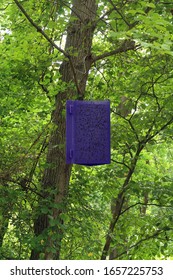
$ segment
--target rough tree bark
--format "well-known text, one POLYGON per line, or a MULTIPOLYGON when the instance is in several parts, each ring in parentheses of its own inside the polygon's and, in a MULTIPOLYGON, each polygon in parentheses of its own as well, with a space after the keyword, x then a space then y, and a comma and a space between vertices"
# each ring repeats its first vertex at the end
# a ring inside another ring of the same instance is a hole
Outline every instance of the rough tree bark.
MULTIPOLYGON (((60 222, 60 226, 56 228, 56 237, 54 241, 54 234, 46 240, 46 246, 39 250, 33 249, 31 253, 31 259, 39 259, 40 253, 44 253, 44 259, 60 259, 60 254, 62 235, 62 222, 60 217, 64 207, 63 205, 66 199, 71 171, 72 166, 66 164, 65 159, 65 118, 64 114, 66 99, 83 99, 89 70, 91 66, 92 62, 91 52, 92 40, 95 27, 95 20, 97 8, 95 0, 74 0, 73 3, 70 22, 68 26, 67 33, 65 52, 69 54, 68 59, 66 57, 60 67, 61 80, 67 84, 67 88, 68 89, 56 95, 56 108, 52 115, 52 119, 55 127, 50 138, 47 156, 47 167, 44 172, 42 183, 42 193, 44 194, 45 200, 51 196, 51 190, 53 190, 52 203, 60 206, 52 208, 52 215, 51 219, 56 220, 60 222), (73 82, 73 86, 68 86, 73 82), (50 250, 54 247, 54 251, 50 250)), ((39 214, 34 224, 35 235, 38 236, 43 233, 44 230, 49 228, 50 224, 50 220, 48 214, 39 214)))

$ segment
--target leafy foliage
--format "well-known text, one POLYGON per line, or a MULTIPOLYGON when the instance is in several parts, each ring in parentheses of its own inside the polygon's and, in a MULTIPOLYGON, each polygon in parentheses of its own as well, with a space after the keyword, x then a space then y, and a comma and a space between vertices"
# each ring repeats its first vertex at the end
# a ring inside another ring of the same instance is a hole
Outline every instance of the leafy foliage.
MULTIPOLYGON (((50 198, 40 206, 43 196, 41 185, 44 170, 47 166, 46 155, 51 132, 54 128, 50 117, 55 109, 55 100, 58 94, 76 87, 78 81, 66 83, 62 81, 59 69, 64 61, 68 59, 44 38, 41 33, 30 24, 15 2, 9 3, 3 0, 0 5, 0 54, 1 58, 0 71, 0 237, 0 259, 29 259, 31 251, 34 247, 38 249, 46 247, 49 237, 53 236, 56 242, 58 233, 57 228, 61 227, 62 232, 61 251, 61 259, 99 259, 103 257, 115 259, 166 259, 172 257, 173 228, 172 223, 173 207, 172 142, 173 120, 172 105, 173 59, 172 38, 173 40, 171 4, 154 1, 96 1, 98 5, 92 49, 92 65, 89 71, 85 93, 85 99, 111 99, 111 151, 112 161, 110 165, 91 167, 73 166, 66 203, 60 217, 63 222, 52 219, 54 208, 61 208, 60 204, 53 205, 51 198, 55 190, 50 190, 50 198), (50 227, 37 237, 34 233, 34 221, 39 211, 50 218, 50 227), (110 245, 107 251, 102 250, 110 240, 110 245), (119 197, 122 203, 117 214, 118 201, 119 197)), ((60 50, 64 48, 68 29, 77 19, 70 17, 73 1, 42 1, 29 0, 21 2, 33 22, 45 32, 49 38, 59 46, 60 50)), ((56 245, 48 249, 56 252, 56 245)), ((83 65, 83 72, 87 65, 83 65)))

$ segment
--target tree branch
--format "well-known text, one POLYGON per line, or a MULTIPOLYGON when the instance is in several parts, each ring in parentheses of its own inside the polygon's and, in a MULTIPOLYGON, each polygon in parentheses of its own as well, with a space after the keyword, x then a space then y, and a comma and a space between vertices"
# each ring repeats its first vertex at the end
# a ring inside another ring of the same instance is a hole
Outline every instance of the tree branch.
POLYGON ((149 134, 149 132, 147 133, 145 142, 147 143, 148 142, 154 138, 156 136, 162 131, 167 128, 167 127, 173 123, 173 116, 168 122, 164 124, 161 128, 154 133, 152 134, 154 135, 149 134))
POLYGON ((139 45, 135 45, 135 42, 131 40, 125 40, 122 44, 121 46, 114 50, 107 52, 104 53, 100 55, 94 57, 94 55, 92 58, 94 63, 95 62, 97 61, 105 58, 108 57, 119 54, 125 52, 129 51, 130 50, 136 50, 141 46, 139 45))
POLYGON ((102 21, 105 23, 106 23, 104 20, 104 19, 106 16, 111 14, 114 10, 114 8, 111 9, 107 11, 99 18, 98 18, 97 22, 102 21))
POLYGON ((127 21, 123 14, 120 12, 116 6, 112 1, 113 0, 109 0, 110 4, 114 7, 114 9, 121 17, 128 27, 131 28, 131 24, 127 21))
POLYGON ((14 0, 15 4, 17 5, 20 10, 31 24, 37 31, 37 32, 41 33, 46 40, 56 49, 60 52, 64 54, 65 57, 69 58, 69 54, 57 45, 47 34, 43 31, 41 27, 36 24, 31 18, 23 7, 19 2, 18 0, 14 0))
MULTIPOLYGON (((138 246, 142 243, 149 240, 150 239, 152 239, 163 233, 167 231, 172 230, 172 228, 169 228, 165 229, 158 229, 156 232, 149 236, 147 236, 144 238, 143 238, 134 244, 129 247, 128 250, 130 250, 138 246)), ((116 259, 120 257, 125 254, 127 254, 127 250, 124 251, 118 255, 117 254, 116 259)))
POLYGON ((113 209, 113 215, 112 220, 110 223, 108 233, 106 237, 106 241, 102 252, 101 259, 101 260, 105 260, 109 250, 111 242, 112 242, 112 235, 114 231, 116 225, 121 215, 125 199, 125 193, 128 188, 129 183, 133 174, 135 170, 138 159, 141 152, 145 146, 146 143, 138 143, 138 147, 134 157, 131 162, 131 166, 128 172, 126 179, 125 179, 120 192, 119 193, 117 197, 115 205, 113 209))
POLYGON ((112 161, 118 164, 124 165, 126 168, 130 170, 130 168, 124 161, 122 162, 115 160, 111 158, 111 162, 112 161))
MULTIPOLYGON (((124 41, 120 47, 112 51, 103 53, 103 54, 93 57, 93 62, 95 62, 102 59, 118 54, 131 50, 136 50, 140 48, 142 46, 138 45, 135 45, 135 42, 132 40, 124 40, 124 41)), ((129 28, 130 30, 138 24, 138 21, 135 21, 135 22, 131 24, 125 19, 124 15, 120 12, 112 1, 113 0, 109 0, 109 1, 118 14, 120 15, 123 20, 127 25, 129 28)), ((145 11, 145 12, 147 15, 152 8, 148 7, 147 7, 145 11)), ((112 12, 112 10, 109 11, 112 12)))
POLYGON ((124 120, 129 123, 129 125, 136 138, 137 141, 140 142, 139 137, 136 130, 135 129, 135 128, 132 123, 131 120, 132 117, 131 117, 128 119, 119 113, 111 109, 111 113, 112 112, 123 119, 124 120))
POLYGON ((27 19, 31 24, 37 31, 37 32, 41 33, 46 40, 56 49, 60 52, 64 54, 65 57, 69 59, 69 61, 72 71, 74 79, 74 82, 76 86, 79 97, 80 96, 82 95, 80 90, 76 75, 75 68, 74 68, 72 60, 70 55, 64 50, 57 45, 42 29, 41 27, 36 24, 28 14, 21 4, 20 4, 18 0, 14 0, 14 1, 18 7, 27 19))
POLYGON ((74 79, 74 80, 77 90, 79 98, 83 99, 82 98, 82 93, 79 86, 77 79, 76 73, 72 60, 70 56, 67 58, 69 58, 69 62, 71 67, 74 79))
POLYGON ((131 205, 121 212, 120 215, 122 215, 127 211, 132 208, 139 205, 154 206, 164 208, 173 208, 172 206, 161 205, 156 203, 149 203, 145 204, 145 203, 138 202, 136 203, 132 205, 131 205))
POLYGON ((11 3, 8 3, 5 8, 1 8, 0 11, 4 11, 8 8, 11 3))

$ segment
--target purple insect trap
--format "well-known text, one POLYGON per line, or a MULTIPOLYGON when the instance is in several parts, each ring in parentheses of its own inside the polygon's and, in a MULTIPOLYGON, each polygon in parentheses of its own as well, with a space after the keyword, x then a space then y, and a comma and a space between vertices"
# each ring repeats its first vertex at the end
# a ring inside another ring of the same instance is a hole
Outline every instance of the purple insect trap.
POLYGON ((66 103, 66 164, 76 164, 92 166, 95 165, 109 164, 111 160, 110 157, 110 100, 102 101, 90 101, 68 100, 66 103))

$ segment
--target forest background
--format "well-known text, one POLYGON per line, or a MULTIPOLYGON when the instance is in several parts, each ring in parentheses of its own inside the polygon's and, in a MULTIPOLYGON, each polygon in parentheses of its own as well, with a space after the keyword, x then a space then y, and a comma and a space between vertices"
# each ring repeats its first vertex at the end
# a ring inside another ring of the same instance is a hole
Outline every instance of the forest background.
POLYGON ((172 169, 173 151, 173 89, 173 5, 170 1, 102 0, 40 0, 1 0, 0 7, 0 220, 0 259, 160 259, 173 258, 173 173, 172 169), (93 100, 102 100, 109 99, 111 103, 111 164, 107 165, 89 167, 77 165, 67 165, 65 161, 65 104, 68 99, 93 100))

